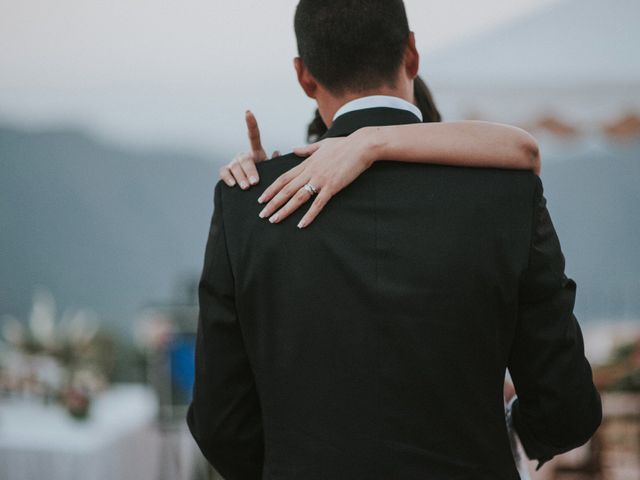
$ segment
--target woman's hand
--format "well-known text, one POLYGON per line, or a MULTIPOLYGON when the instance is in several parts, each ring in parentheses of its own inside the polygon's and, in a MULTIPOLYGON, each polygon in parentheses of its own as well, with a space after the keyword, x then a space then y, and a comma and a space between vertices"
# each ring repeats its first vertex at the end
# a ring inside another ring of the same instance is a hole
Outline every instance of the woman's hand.
POLYGON ((312 198, 314 188, 317 193, 311 206, 298 225, 299 228, 305 228, 313 221, 331 198, 351 183, 376 160, 375 146, 372 141, 374 137, 368 128, 362 128, 346 138, 328 138, 316 143, 293 150, 296 155, 308 158, 292 169, 280 176, 259 198, 259 203, 268 202, 260 214, 261 219, 269 217, 270 223, 279 223, 312 198), (313 188, 305 189, 305 185, 309 185, 313 188))
MULTIPOLYGON (((251 151, 239 154, 227 165, 221 168, 219 172, 219 177, 230 187, 234 187, 237 183, 244 190, 251 188, 249 187, 259 183, 259 176, 255 164, 269 159, 261 143, 261 138, 259 129, 256 118, 251 111, 247 110, 245 116, 251 151)), ((276 150, 271 157, 274 158, 280 155, 276 150)))
POLYGON ((446 165, 464 167, 485 167, 532 170, 537 174, 540 170, 540 157, 537 141, 527 132, 515 127, 487 122, 468 121, 444 123, 423 123, 377 127, 365 127, 344 138, 327 139, 313 145, 295 150, 296 155, 311 156, 276 180, 259 199, 260 203, 269 202, 259 216, 268 217, 272 223, 280 222, 317 193, 312 205, 299 224, 300 229, 308 226, 316 217, 331 197, 351 183, 375 161, 382 159, 392 159, 403 162, 446 165))

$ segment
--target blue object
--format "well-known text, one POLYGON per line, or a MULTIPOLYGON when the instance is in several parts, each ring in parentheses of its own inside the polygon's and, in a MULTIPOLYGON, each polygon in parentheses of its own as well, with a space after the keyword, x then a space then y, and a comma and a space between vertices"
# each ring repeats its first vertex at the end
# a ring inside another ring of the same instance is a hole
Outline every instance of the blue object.
POLYGON ((170 359, 171 371, 171 381, 174 392, 177 394, 179 400, 189 403, 191 399, 195 376, 195 335, 181 335, 175 337, 169 346, 168 351, 170 359))

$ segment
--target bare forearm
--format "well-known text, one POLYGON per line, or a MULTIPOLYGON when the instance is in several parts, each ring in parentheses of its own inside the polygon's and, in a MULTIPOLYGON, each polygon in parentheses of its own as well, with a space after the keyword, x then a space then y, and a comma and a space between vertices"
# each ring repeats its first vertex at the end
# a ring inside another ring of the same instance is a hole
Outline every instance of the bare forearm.
POLYGON ((531 135, 519 128, 501 124, 477 121, 463 121, 443 123, 427 123, 381 127, 366 127, 361 134, 371 145, 372 161, 390 159, 406 162, 438 164, 471 167, 488 167, 531 170, 539 175, 540 169, 540 156, 537 142, 531 135))

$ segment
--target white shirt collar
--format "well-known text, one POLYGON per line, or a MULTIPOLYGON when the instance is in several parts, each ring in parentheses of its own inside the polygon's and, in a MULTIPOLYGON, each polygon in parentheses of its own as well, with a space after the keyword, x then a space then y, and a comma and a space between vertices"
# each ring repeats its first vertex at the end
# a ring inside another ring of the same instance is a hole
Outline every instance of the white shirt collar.
POLYGON ((377 108, 382 107, 406 110, 417 116, 422 123, 423 117, 421 112, 415 105, 401 98, 392 96, 380 95, 374 95, 372 96, 366 96, 348 102, 341 107, 334 115, 333 120, 342 115, 353 111, 371 108, 377 108))

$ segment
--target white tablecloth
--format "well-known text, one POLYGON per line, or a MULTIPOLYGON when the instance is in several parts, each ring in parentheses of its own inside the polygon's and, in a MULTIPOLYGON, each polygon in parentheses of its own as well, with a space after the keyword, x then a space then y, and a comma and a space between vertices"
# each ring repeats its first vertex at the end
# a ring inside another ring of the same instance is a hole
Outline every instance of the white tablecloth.
POLYGON ((157 401, 152 391, 143 385, 123 385, 115 386, 94 399, 88 420, 75 420, 61 407, 41 405, 31 401, 10 400, 0 403, 0 480, 156 480, 158 475, 160 445, 155 422, 157 411, 157 401))

